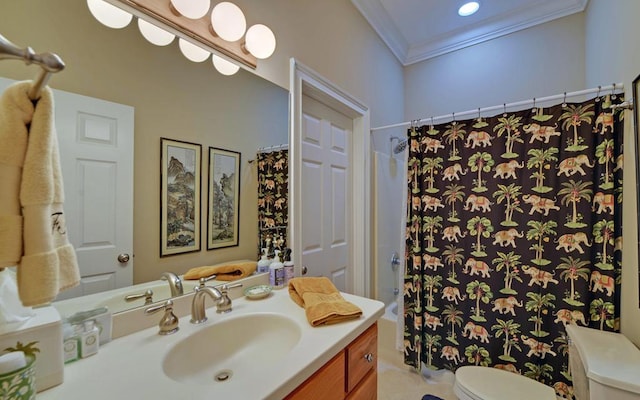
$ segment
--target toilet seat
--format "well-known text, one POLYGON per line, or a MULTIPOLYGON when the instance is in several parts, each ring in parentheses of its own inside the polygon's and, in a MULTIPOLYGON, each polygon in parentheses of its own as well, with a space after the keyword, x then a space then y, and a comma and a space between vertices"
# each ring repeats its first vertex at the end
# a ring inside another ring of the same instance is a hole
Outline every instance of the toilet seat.
POLYGON ((543 384, 521 375, 494 368, 474 366, 465 366, 458 369, 455 374, 454 392, 459 399, 464 400, 511 400, 515 399, 522 400, 555 400, 556 398, 554 389, 543 384))

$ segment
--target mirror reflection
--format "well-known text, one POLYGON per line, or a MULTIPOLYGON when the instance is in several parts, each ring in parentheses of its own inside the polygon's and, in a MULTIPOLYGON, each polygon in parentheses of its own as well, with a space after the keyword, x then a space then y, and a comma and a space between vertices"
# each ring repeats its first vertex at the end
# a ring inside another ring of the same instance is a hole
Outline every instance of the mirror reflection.
MULTIPOLYGON (((67 0, 25 1, 0 3, 0 33, 20 47, 32 46, 37 52, 51 51, 59 54, 66 64, 65 70, 53 76, 48 85, 54 89, 82 96, 74 99, 84 106, 91 104, 90 116, 101 115, 105 104, 119 110, 131 113, 131 144, 128 149, 133 157, 129 183, 112 187, 99 181, 87 186, 83 204, 75 204, 68 193, 65 207, 67 215, 88 204, 97 209, 101 201, 123 191, 129 185, 132 190, 125 202, 116 203, 115 211, 133 209, 124 223, 114 224, 110 217, 98 212, 68 233, 77 251, 83 277, 81 286, 61 294, 58 299, 87 295, 84 300, 121 301, 124 295, 143 293, 150 286, 156 294, 152 301, 158 301, 169 289, 168 283, 161 280, 162 274, 169 271, 181 275, 193 267, 218 264, 229 260, 256 259, 259 246, 258 227, 258 179, 256 157, 259 149, 285 145, 288 140, 288 91, 242 69, 233 76, 223 76, 214 69, 210 58, 201 63, 193 63, 182 57, 176 41, 164 47, 157 47, 144 40, 135 23, 118 30, 106 28, 93 19, 84 1, 67 0), (165 138, 197 144, 202 147, 201 220, 201 250, 197 252, 160 257, 160 138, 165 138), (241 153, 239 192, 238 246, 206 250, 206 230, 209 146, 241 153), (113 226, 113 240, 107 243, 87 237, 87 232, 102 233, 113 226), (93 294, 114 289, 110 294, 93 294), (93 256, 87 249, 99 250, 93 256), (115 239, 128 238, 123 244, 115 239)), ((16 80, 34 79, 38 69, 18 61, 2 61, 0 65, 0 77, 16 80)), ((61 120, 57 122, 62 157, 65 157, 62 141, 74 139, 61 120)), ((55 97, 57 107, 63 108, 66 99, 55 97)), ((126 303, 122 307, 143 305, 142 301, 126 303)), ((64 174, 65 185, 73 180, 64 174)), ((95 120, 87 119, 86 125, 95 124, 95 120)), ((185 293, 193 289, 185 283, 185 293)))

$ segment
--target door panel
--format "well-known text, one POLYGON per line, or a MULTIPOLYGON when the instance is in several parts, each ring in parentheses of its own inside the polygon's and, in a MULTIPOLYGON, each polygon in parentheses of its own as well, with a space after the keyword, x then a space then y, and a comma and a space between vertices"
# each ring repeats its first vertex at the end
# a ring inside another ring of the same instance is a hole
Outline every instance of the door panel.
POLYGON ((349 266, 350 252, 349 232, 351 188, 349 158, 350 144, 353 121, 348 117, 330 108, 307 96, 303 96, 302 137, 301 143, 302 165, 301 177, 302 227, 302 262, 308 269, 311 276, 328 276, 340 291, 351 291, 349 266))

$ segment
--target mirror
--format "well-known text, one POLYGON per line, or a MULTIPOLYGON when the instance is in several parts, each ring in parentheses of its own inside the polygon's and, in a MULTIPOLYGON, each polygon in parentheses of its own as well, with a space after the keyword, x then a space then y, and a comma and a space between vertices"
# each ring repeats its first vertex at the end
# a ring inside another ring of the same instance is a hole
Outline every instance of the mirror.
MULTIPOLYGON (((288 143, 288 91, 242 69, 233 76, 223 76, 214 69, 210 58, 202 63, 193 63, 182 57, 176 41, 165 47, 157 47, 147 42, 138 31, 136 19, 124 29, 115 30, 103 26, 92 17, 84 1, 70 0, 24 0, 19 2, 1 2, 0 7, 0 30, 5 37, 20 47, 32 46, 37 52, 51 51, 59 54, 66 64, 65 70, 53 76, 48 83, 52 88, 131 106, 135 109, 133 224, 133 248, 120 251, 133 253, 133 284, 156 282, 165 270, 183 275, 189 268, 239 259, 256 259, 258 246, 257 176, 256 163, 247 162, 255 158, 258 149, 288 143), (202 189, 201 193, 202 245, 201 251, 160 258, 160 137, 196 143, 202 145, 202 189), (209 146, 241 152, 239 223, 239 245, 206 251, 207 163, 209 146)), ((18 61, 0 61, 0 76, 16 80, 33 79, 38 69, 18 61)))

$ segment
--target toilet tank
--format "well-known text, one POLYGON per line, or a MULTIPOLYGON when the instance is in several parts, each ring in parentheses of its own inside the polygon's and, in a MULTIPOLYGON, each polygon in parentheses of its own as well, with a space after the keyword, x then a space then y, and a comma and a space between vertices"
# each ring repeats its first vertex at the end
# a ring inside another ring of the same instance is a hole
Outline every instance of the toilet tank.
POLYGON ((613 399, 618 400, 640 400, 640 350, 624 336, 618 333, 608 332, 568 324, 566 328, 570 340, 569 353, 569 362, 573 381, 574 395, 577 400, 613 399))

